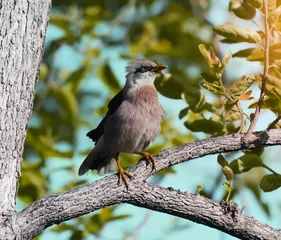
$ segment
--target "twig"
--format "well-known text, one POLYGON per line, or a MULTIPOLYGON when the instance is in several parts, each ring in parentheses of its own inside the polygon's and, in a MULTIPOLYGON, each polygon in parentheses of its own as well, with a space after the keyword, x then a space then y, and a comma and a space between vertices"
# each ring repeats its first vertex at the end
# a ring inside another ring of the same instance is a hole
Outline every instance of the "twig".
POLYGON ((277 174, 274 170, 267 166, 268 165, 263 164, 263 167, 270 171, 271 172, 275 174, 277 174))
POLYGON ((267 134, 269 131, 271 129, 278 123, 281 118, 281 115, 279 115, 265 130, 261 132, 256 136, 251 139, 251 141, 255 141, 260 138, 263 134, 267 134))
POLYGON ((257 124, 261 109, 263 99, 265 95, 265 89, 268 72, 269 66, 269 47, 270 41, 269 43, 270 37, 269 27, 268 18, 268 9, 267 0, 263 0, 264 10, 265 14, 264 18, 265 28, 266 39, 265 44, 265 63, 263 76, 262 83, 259 100, 255 111, 254 117, 245 136, 244 140, 248 141, 249 139, 249 137, 252 133, 253 132, 256 125, 257 124))
POLYGON ((137 239, 137 237, 139 234, 141 230, 145 225, 150 217, 152 213, 152 211, 148 210, 144 217, 137 227, 136 228, 126 239, 128 240, 132 240, 137 239))

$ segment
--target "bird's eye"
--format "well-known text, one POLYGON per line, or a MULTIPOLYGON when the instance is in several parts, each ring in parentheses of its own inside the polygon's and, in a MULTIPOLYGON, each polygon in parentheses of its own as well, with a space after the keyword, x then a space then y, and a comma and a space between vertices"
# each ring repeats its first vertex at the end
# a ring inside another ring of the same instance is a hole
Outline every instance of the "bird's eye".
POLYGON ((149 71, 150 68, 146 66, 142 67, 138 68, 140 69, 137 69, 136 73, 137 72, 143 73, 149 71))

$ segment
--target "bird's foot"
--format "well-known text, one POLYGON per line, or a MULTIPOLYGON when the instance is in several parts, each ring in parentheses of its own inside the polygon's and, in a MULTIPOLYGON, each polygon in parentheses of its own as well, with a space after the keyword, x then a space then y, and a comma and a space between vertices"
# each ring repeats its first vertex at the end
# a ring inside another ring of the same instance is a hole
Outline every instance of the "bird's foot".
POLYGON ((136 153, 143 156, 143 157, 142 159, 146 160, 150 160, 152 163, 152 170, 156 170, 156 161, 154 157, 155 156, 159 155, 157 154, 159 153, 153 154, 151 154, 147 152, 140 152, 136 153))
POLYGON ((119 184, 120 184, 122 180, 125 184, 128 189, 128 182, 126 176, 131 177, 132 177, 132 175, 126 171, 122 168, 118 170, 119 174, 119 184))
POLYGON ((131 177, 133 176, 130 173, 126 171, 121 167, 118 159, 115 159, 117 164, 118 169, 119 179, 118 183, 120 184, 122 180, 124 182, 127 188, 128 188, 128 182, 126 176, 130 178, 131 177))

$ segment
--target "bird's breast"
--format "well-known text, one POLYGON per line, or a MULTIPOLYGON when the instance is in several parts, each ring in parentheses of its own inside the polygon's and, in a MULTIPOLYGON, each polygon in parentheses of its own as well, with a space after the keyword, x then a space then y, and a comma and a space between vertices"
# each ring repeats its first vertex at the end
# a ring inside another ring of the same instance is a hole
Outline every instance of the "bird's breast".
POLYGON ((160 130, 160 124, 163 118, 164 114, 163 109, 159 103, 156 89, 149 87, 136 89, 133 95, 126 97, 123 102, 117 110, 115 115, 114 115, 107 124, 110 125, 111 131, 110 133, 106 134, 114 146, 118 152, 125 152, 129 153, 141 151, 146 147, 149 142, 154 140, 158 134, 160 130))

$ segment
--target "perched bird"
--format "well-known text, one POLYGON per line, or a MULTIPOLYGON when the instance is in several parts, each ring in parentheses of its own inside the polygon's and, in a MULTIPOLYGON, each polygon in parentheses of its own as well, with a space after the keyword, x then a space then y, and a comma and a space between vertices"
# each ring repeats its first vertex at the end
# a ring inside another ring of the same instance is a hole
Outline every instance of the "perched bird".
POLYGON ((131 177, 131 174, 127 172, 121 167, 118 159, 120 153, 128 153, 141 154, 145 159, 153 161, 153 169, 156 169, 156 164, 152 154, 143 151, 156 137, 160 130, 160 124, 164 116, 164 111, 158 100, 158 95, 154 83, 156 77, 156 73, 166 68, 164 64, 157 64, 150 60, 144 59, 138 59, 130 62, 126 68, 127 73, 125 87, 108 103, 108 111, 104 118, 100 123, 97 128, 87 133, 87 136, 95 142, 95 147, 86 158, 79 168, 78 175, 84 175, 89 169, 94 170, 98 170, 99 174, 103 174, 118 169, 119 175, 119 182, 123 181, 128 187, 126 176, 131 177))

